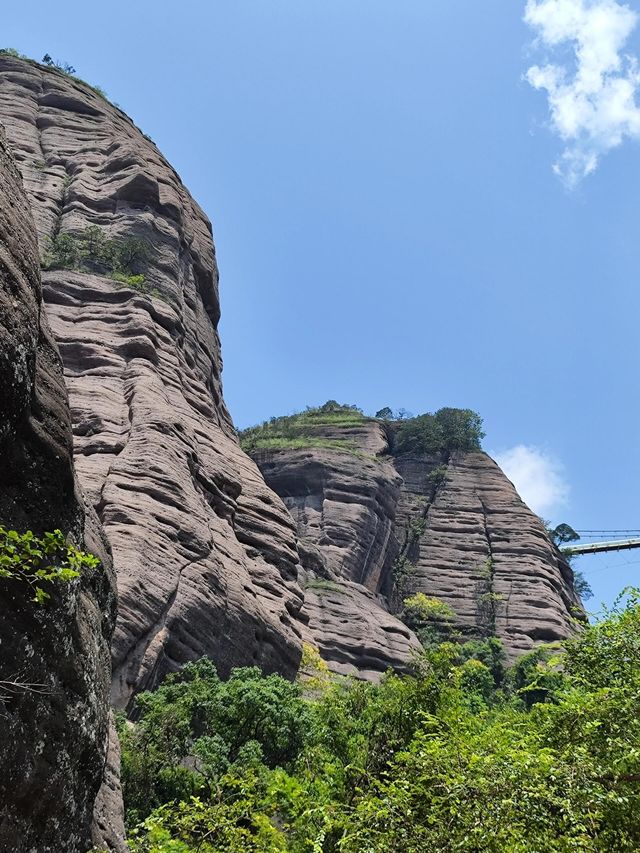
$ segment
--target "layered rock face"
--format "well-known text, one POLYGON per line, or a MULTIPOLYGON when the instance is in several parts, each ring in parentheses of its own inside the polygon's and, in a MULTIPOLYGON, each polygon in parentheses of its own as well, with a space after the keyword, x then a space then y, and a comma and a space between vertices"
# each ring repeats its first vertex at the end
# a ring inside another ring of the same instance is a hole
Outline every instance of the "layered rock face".
POLYGON ((420 591, 448 605, 455 613, 455 628, 464 638, 500 637, 510 660, 542 641, 562 640, 575 631, 574 615, 582 610, 574 591, 572 571, 548 537, 540 519, 527 508, 496 463, 483 452, 429 455, 391 455, 392 426, 366 418, 358 428, 312 427, 314 442, 348 441, 351 451, 315 446, 298 449, 257 450, 254 455, 268 484, 282 497, 296 522, 306 574, 305 606, 310 636, 331 668, 339 672, 358 672, 370 675, 406 663, 418 641, 393 614, 401 609, 403 599, 420 591))
POLYGON ((471 637, 498 636, 503 642, 510 660, 539 643, 565 639, 575 631, 575 617, 582 614, 581 604, 573 589, 573 575, 570 567, 548 537, 542 522, 521 500, 512 484, 493 460, 483 452, 454 453, 444 466, 441 459, 400 456, 394 462, 403 479, 403 498, 397 515, 396 536, 400 542, 407 542, 405 531, 418 530, 404 548, 411 564, 403 594, 422 592, 439 599, 455 610, 457 626, 464 635, 471 637), (429 479, 437 465, 442 483, 435 489, 429 479))
POLYGON ((35 853, 84 853, 90 844, 90 824, 93 805, 102 777, 107 738, 110 661, 109 646, 115 615, 114 585, 108 549, 95 514, 84 503, 73 472, 71 424, 60 359, 42 308, 38 251, 33 220, 17 169, 1 134, 0 139, 0 457, 0 525, 23 532, 30 529, 38 535, 59 528, 74 544, 100 557, 101 567, 84 571, 73 584, 52 591, 50 601, 35 605, 31 588, 15 579, 0 579, 0 767, 0 850, 35 853))
POLYGON ((62 355, 71 408, 78 476, 99 516, 112 547, 119 588, 119 616, 113 643, 114 703, 125 707, 135 690, 153 687, 168 671, 204 654, 212 657, 223 675, 234 665, 257 664, 266 670, 294 674, 302 651, 298 615, 303 597, 297 582, 296 530, 280 499, 266 485, 255 465, 240 449, 221 395, 217 275, 210 223, 153 144, 126 117, 87 86, 58 71, 8 57, 0 57, 0 121, 4 122, 30 197, 43 251, 55 234, 77 235, 94 225, 110 240, 144 239, 153 249, 145 270, 144 292, 95 273, 64 269, 42 275, 49 320, 62 355))
POLYGON ((394 546, 394 519, 402 481, 392 464, 381 456, 388 449, 385 433, 380 424, 371 421, 345 429, 326 427, 322 429, 322 438, 328 441, 347 440, 358 448, 357 453, 343 452, 326 446, 255 455, 267 484, 280 495, 296 523, 304 572, 305 597, 303 615, 309 620, 305 636, 337 673, 374 677, 390 667, 402 669, 420 644, 410 630, 387 610, 385 601, 379 592, 387 575, 385 569, 394 546))
MULTIPOLYGON (((571 571, 494 462, 481 452, 434 458, 391 455, 388 427, 374 420, 322 428, 323 445, 257 453, 255 464, 240 448, 222 398, 217 273, 210 224, 156 148, 125 115, 89 87, 56 70, 1 55, 0 60, 0 120, 5 124, 31 201, 42 254, 61 236, 77 242, 91 226, 109 241, 143 240, 152 250, 144 265, 144 279, 117 281, 98 265, 53 270, 42 274, 48 316, 63 359, 71 407, 76 469, 113 549, 121 606, 113 644, 113 702, 127 708, 136 690, 152 688, 166 672, 208 654, 225 676, 232 666, 254 664, 292 676, 298 667, 303 638, 315 644, 335 671, 375 677, 390 666, 402 669, 419 643, 396 615, 404 597, 418 591, 437 597, 454 608, 459 630, 469 636, 500 635, 512 657, 541 640, 562 638, 571 632, 570 608, 579 605, 572 590, 571 571), (401 590, 397 578, 399 561, 405 565, 401 590)), ((22 338, 16 346, 16 377, 22 372, 22 338)))

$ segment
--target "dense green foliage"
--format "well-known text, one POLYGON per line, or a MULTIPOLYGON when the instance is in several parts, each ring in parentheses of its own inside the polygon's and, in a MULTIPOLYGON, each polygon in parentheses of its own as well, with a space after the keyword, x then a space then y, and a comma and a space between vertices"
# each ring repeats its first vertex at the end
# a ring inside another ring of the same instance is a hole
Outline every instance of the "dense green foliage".
MULTIPOLYGON (((319 407, 309 407, 304 411, 287 416, 275 417, 259 425, 243 430, 240 434, 241 447, 248 453, 265 450, 295 449, 313 447, 321 447, 358 454, 357 444, 349 438, 349 430, 360 426, 368 419, 358 407, 331 400, 319 407)), ((434 414, 424 414, 414 418, 402 409, 395 415, 388 406, 376 412, 375 418, 388 423, 393 421, 392 443, 394 453, 449 454, 455 451, 478 450, 483 437, 482 420, 478 414, 468 409, 442 408, 434 414)))
POLYGON ((144 272, 152 256, 152 247, 146 240, 135 237, 120 240, 108 239, 104 231, 98 226, 89 226, 78 235, 67 232, 60 232, 51 238, 43 259, 43 269, 77 269, 111 276, 115 280, 139 289, 144 283, 144 272))
POLYGON ((479 450, 484 433, 482 429, 482 419, 478 414, 468 409, 442 408, 433 414, 427 413, 400 422, 395 435, 394 453, 403 453, 434 454, 479 450))
MULTIPOLYGON (((237 670, 226 688, 208 662, 199 663, 141 700, 141 720, 123 735, 123 767, 129 819, 143 819, 131 835, 133 853, 213 853, 249 851, 304 853, 419 853, 445 851, 541 853, 552 851, 635 851, 640 849, 640 603, 633 593, 626 601, 561 649, 546 648, 525 656, 507 673, 498 640, 434 646, 417 659, 413 676, 386 675, 379 685, 334 681, 321 669, 307 698, 276 676, 262 677, 254 670, 237 670)), ((306 655, 305 669, 313 665, 313 655, 306 655)))
POLYGON ((357 453, 356 444, 348 438, 333 438, 326 435, 327 428, 345 429, 361 426, 366 417, 358 407, 330 400, 320 407, 309 407, 304 411, 288 416, 274 417, 262 424, 244 430, 239 434, 241 446, 247 453, 262 450, 294 449, 310 447, 321 447, 346 452, 357 453))
POLYGON ((264 677, 258 668, 235 669, 226 683, 220 680, 213 664, 205 658, 168 677, 155 693, 143 693, 136 702, 143 719, 133 728, 125 727, 122 733, 123 755, 123 784, 130 817, 144 816, 168 797, 201 794, 211 795, 220 778, 229 772, 256 765, 272 768, 278 765, 285 765, 296 757, 302 747, 307 720, 307 707, 301 698, 299 687, 276 675, 264 677))
POLYGON ((67 543, 62 532, 57 529, 38 538, 30 531, 21 534, 14 530, 8 530, 0 525, 0 579, 23 582, 31 587, 34 602, 41 604, 50 598, 50 592, 45 588, 57 583, 68 583, 78 577, 83 569, 93 569, 100 565, 99 559, 93 555, 86 553, 67 543))
POLYGON ((402 611, 398 614, 400 619, 412 629, 424 647, 428 648, 445 640, 453 638, 455 614, 452 608, 445 603, 434 597, 430 597, 421 592, 404 598, 402 611))

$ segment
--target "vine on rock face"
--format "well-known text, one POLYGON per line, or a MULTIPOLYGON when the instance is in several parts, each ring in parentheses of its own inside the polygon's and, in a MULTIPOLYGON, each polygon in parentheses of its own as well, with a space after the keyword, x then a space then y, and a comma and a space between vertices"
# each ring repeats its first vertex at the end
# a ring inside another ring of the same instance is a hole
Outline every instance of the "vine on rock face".
POLYGON ((21 534, 14 530, 8 530, 0 525, 0 579, 16 580, 27 583, 33 591, 33 601, 38 604, 42 604, 51 597, 44 587, 45 584, 68 583, 79 577, 82 569, 95 569, 100 565, 100 561, 96 556, 82 551, 67 543, 63 534, 59 529, 44 533, 42 538, 37 538, 31 530, 21 534))

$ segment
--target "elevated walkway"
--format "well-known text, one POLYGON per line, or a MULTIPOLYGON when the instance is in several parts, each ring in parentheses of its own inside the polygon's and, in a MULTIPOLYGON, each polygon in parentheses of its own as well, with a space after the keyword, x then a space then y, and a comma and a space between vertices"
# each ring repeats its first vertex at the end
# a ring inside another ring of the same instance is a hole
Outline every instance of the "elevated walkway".
POLYGON ((567 545, 561 548, 564 554, 573 555, 619 551, 640 548, 640 538, 627 539, 610 541, 602 541, 584 544, 567 545))

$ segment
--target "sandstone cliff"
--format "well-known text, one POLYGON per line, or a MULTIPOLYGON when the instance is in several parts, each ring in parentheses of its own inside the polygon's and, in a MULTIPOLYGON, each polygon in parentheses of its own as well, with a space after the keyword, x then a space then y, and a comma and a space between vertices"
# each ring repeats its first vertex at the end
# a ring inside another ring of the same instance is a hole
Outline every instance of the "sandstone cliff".
POLYGON ((303 614, 308 622, 305 636, 338 673, 374 677, 390 667, 402 669, 420 644, 411 631, 388 611, 384 598, 379 594, 385 583, 390 550, 395 546, 394 518, 403 483, 392 463, 381 455, 388 449, 383 427, 373 421, 353 426, 320 425, 315 427, 317 435, 327 445, 280 451, 258 451, 255 456, 268 485, 281 496, 297 526, 302 564, 305 600, 303 614), (358 452, 346 451, 330 445, 342 441, 351 442, 358 452))
POLYGON ((255 465, 240 449, 222 398, 220 346, 216 328, 219 316, 218 280, 210 223, 152 142, 120 111, 87 86, 54 69, 2 55, 0 59, 0 117, 16 155, 33 208, 43 255, 53 238, 77 239, 92 225, 109 241, 144 240, 151 252, 143 270, 145 280, 115 281, 100 268, 60 269, 43 274, 44 295, 51 325, 62 355, 71 408, 77 473, 101 520, 113 552, 119 591, 119 616, 113 643, 114 703, 125 706, 135 690, 151 687, 168 671, 204 654, 212 656, 223 675, 234 665, 251 664, 293 675, 302 652, 298 615, 303 597, 297 582, 298 558, 294 526, 280 499, 266 485, 255 465))
POLYGON ((314 643, 337 671, 375 676, 390 666, 402 667, 419 643, 397 616, 403 596, 421 590, 453 606, 459 629, 470 636, 497 633, 513 655, 540 640, 564 637, 572 630, 570 611, 576 604, 569 569, 547 538, 541 523, 523 504, 495 464, 482 453, 436 456, 389 453, 392 430, 372 419, 322 425, 319 444, 256 452, 260 470, 240 448, 222 398, 217 273, 210 224, 167 162, 127 116, 86 85, 57 70, 5 56, 0 57, 0 119, 6 125, 33 208, 43 257, 63 245, 67 260, 42 274, 48 315, 62 355, 71 406, 76 468, 113 549, 121 606, 113 646, 113 702, 128 707, 135 691, 154 686, 166 672, 207 653, 225 675, 233 665, 252 664, 294 675, 305 638, 314 643), (134 274, 115 274, 92 257, 80 264, 74 254, 80 242, 99 239, 117 247, 137 240, 149 248, 134 274), (406 566, 402 594, 393 579, 400 563, 406 566), (442 478, 434 489, 434 471, 442 478))
POLYGON ((73 472, 71 424, 60 359, 42 307, 38 252, 33 221, 17 169, 0 135, 0 457, 0 526, 24 532, 30 529, 37 535, 60 528, 70 541, 101 558, 101 566, 85 571, 70 586, 51 591, 50 601, 36 605, 31 588, 12 578, 0 579, 0 767, 0 850, 30 853, 84 853, 90 844, 90 823, 94 800, 101 782, 107 739, 109 677, 109 646, 115 614, 115 594, 109 553, 95 514, 85 506, 73 472))
POLYGON ((341 413, 325 415, 317 411, 298 419, 283 419, 261 431, 247 431, 246 442, 268 483, 283 499, 296 522, 305 570, 305 611, 312 640, 335 671, 378 672, 407 660, 416 644, 412 634, 395 617, 405 598, 420 592, 437 599, 455 612, 455 629, 464 638, 500 637, 510 660, 540 642, 564 639, 575 630, 575 616, 581 616, 581 605, 573 589, 572 570, 550 540, 540 519, 527 508, 496 463, 483 452, 392 453, 397 425, 341 413))

